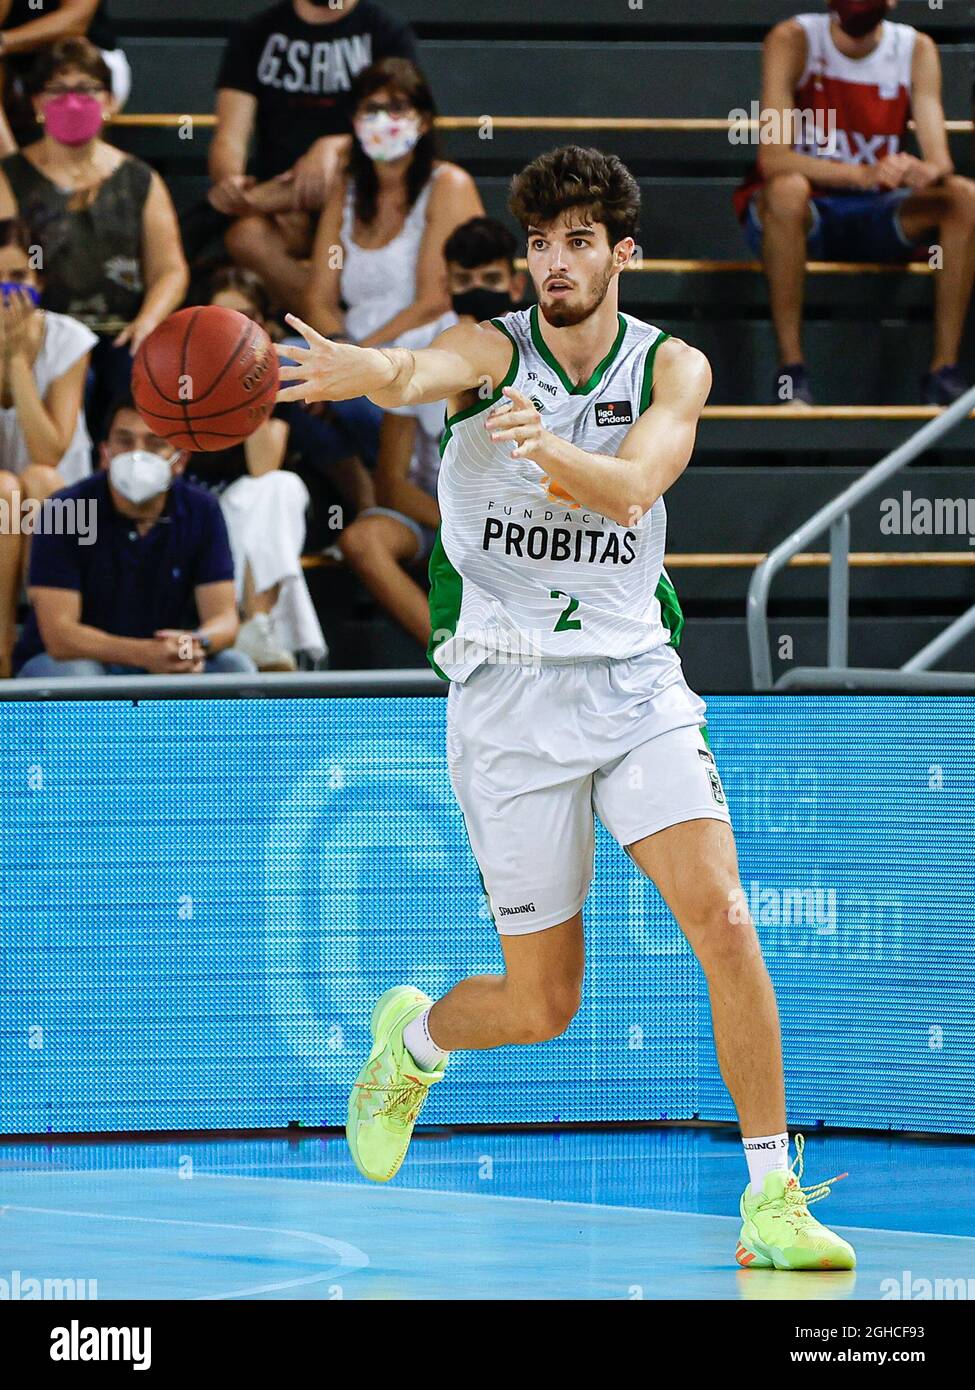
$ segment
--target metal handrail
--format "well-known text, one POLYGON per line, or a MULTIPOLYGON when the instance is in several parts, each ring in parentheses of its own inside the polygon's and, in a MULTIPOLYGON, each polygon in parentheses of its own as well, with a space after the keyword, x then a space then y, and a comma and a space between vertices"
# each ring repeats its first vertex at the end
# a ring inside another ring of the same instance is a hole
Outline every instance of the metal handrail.
MULTIPOLYGON (((769 595, 773 579, 796 555, 829 530, 831 551, 828 628, 828 661, 831 668, 847 667, 849 576, 849 519, 851 510, 958 425, 975 407, 975 386, 815 514, 774 549, 752 575, 747 600, 747 626, 753 685, 756 690, 765 691, 773 689, 771 646, 768 616, 769 595)), ((975 608, 956 622, 903 668, 906 672, 924 669, 975 628, 975 608)))

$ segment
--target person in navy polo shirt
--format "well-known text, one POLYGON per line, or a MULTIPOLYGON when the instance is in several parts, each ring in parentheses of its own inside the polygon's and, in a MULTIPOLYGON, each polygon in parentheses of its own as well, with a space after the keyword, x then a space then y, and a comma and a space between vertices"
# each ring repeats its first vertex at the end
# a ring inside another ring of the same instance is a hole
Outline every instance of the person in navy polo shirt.
POLYGON ((232 650, 239 628, 232 555, 219 501, 181 477, 187 458, 150 430, 128 398, 111 411, 108 439, 101 447, 102 470, 48 499, 32 541, 28 583, 31 611, 12 657, 16 677, 84 677, 111 674, 177 674, 253 672, 256 666, 244 653, 232 650), (90 521, 65 535, 64 516, 85 514, 90 521))

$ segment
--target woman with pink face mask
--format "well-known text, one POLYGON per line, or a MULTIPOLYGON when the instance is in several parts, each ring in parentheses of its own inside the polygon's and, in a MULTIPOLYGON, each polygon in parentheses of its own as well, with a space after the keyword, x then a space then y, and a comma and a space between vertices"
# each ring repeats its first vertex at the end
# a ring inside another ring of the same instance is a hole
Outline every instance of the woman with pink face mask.
POLYGON ((346 337, 366 347, 389 343, 407 331, 434 320, 451 308, 443 246, 458 226, 485 212, 474 181, 464 169, 439 159, 434 123, 436 111, 430 87, 417 67, 406 59, 389 58, 362 72, 356 84, 355 134, 346 174, 318 226, 305 318, 322 333, 346 337))
POLYGON ((145 338, 183 302, 189 280, 175 211, 165 183, 149 166, 102 140, 103 127, 116 108, 110 72, 99 50, 85 38, 70 38, 39 55, 28 83, 43 138, 0 162, 0 218, 20 215, 27 224, 43 260, 45 307, 77 319, 92 330, 99 340, 92 357, 96 383, 88 401, 89 421, 97 442, 106 404, 127 390, 132 358, 145 338))

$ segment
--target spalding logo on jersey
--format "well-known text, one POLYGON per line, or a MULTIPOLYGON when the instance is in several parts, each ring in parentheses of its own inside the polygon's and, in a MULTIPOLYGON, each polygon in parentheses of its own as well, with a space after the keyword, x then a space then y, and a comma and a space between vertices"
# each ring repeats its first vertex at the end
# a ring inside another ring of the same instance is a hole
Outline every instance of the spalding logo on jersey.
POLYGON ((595 422, 598 427, 612 427, 634 423, 631 401, 621 402, 597 402, 595 410, 595 422))

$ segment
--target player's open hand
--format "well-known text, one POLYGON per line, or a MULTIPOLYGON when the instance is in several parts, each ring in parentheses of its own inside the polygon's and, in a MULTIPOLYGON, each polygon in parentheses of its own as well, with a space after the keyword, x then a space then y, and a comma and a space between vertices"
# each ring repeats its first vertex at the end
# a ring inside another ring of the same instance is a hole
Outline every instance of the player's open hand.
POLYGON ((286 344, 275 345, 281 362, 280 375, 282 381, 298 383, 281 390, 277 398, 279 402, 298 401, 311 402, 351 400, 388 385, 395 370, 389 358, 381 354, 350 344, 337 342, 322 335, 294 315, 288 313, 285 320, 305 338, 309 346, 304 348, 286 344))
POLYGON ((513 442, 517 446, 512 453, 512 458, 533 460, 537 463, 544 452, 548 434, 542 423, 541 415, 531 400, 515 388, 505 387, 503 394, 508 398, 509 404, 500 404, 489 412, 485 424, 492 440, 496 442, 513 442))

